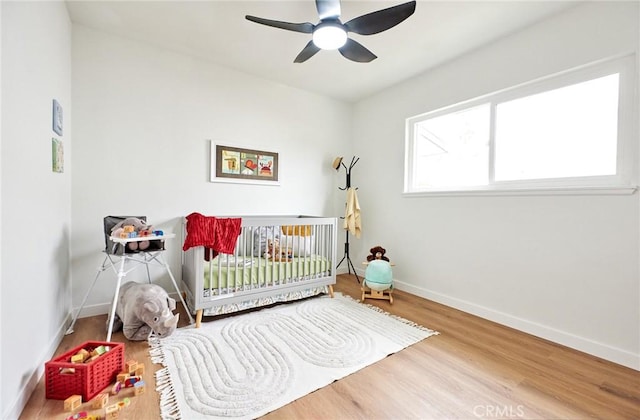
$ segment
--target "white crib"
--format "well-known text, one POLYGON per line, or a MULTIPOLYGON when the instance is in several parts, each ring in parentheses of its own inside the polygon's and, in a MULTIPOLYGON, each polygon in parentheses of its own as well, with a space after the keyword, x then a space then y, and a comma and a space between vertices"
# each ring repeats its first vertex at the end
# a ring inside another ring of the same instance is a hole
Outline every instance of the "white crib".
MULTIPOLYGON (((272 304, 305 298, 323 293, 333 294, 332 286, 336 281, 337 218, 303 216, 236 216, 241 219, 240 231, 233 254, 219 254, 205 259, 205 248, 201 246, 192 247, 183 252, 182 265, 182 280, 189 310, 196 314, 196 327, 200 326, 203 315, 219 315, 272 304), (282 252, 275 256, 268 246, 277 241, 282 252)), ((185 218, 183 244, 187 234, 187 222, 185 218)))

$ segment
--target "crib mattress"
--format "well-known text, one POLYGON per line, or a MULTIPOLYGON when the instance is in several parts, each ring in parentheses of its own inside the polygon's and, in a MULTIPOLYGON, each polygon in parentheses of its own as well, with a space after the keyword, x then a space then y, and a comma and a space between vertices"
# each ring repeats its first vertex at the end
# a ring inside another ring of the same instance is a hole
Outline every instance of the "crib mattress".
POLYGON ((300 281, 313 277, 327 274, 331 266, 329 259, 314 255, 305 257, 294 257, 287 261, 274 261, 261 258, 250 257, 224 260, 226 259, 218 257, 209 263, 204 263, 204 286, 206 290, 213 289, 211 294, 225 293, 231 291, 247 290, 253 287, 262 287, 300 281))

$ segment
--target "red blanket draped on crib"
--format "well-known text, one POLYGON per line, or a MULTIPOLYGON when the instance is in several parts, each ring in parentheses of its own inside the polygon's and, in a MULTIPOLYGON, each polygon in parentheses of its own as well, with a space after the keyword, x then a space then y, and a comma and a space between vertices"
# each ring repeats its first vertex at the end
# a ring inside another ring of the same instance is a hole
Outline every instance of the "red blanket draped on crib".
POLYGON ((213 250, 213 258, 220 253, 233 254, 235 249, 236 242, 241 230, 241 218, 218 218, 210 216, 205 216, 199 213, 195 213, 186 216, 187 222, 186 228, 187 232, 187 236, 183 245, 183 251, 196 246, 205 246, 205 258, 208 262, 210 254, 209 249, 213 250))

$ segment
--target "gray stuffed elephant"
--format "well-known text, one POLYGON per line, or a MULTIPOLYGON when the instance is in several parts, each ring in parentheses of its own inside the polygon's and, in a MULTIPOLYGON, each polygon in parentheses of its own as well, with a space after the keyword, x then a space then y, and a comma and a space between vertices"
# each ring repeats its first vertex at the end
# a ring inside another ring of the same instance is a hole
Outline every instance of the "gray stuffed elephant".
POLYGON ((142 284, 134 282, 128 282, 121 287, 116 308, 116 315, 114 319, 114 331, 118 331, 121 327, 125 337, 130 340, 135 341, 147 340, 152 330, 158 337, 166 337, 173 333, 178 325, 179 315, 172 312, 176 307, 176 301, 168 296, 167 292, 160 286, 153 284, 142 284))

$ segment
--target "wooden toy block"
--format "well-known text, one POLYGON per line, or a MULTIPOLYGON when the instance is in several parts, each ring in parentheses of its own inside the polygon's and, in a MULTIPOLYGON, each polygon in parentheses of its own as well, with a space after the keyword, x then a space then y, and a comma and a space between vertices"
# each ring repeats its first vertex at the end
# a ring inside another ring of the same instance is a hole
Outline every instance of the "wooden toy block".
POLYGON ((145 391, 145 383, 143 380, 139 380, 141 381, 136 382, 133 387, 134 387, 134 395, 138 396, 139 395, 143 394, 145 391))
POLYGON ((80 395, 73 395, 64 400, 64 410, 67 411, 72 411, 79 407, 82 403, 82 396, 80 395))
POLYGON ((128 398, 124 398, 123 400, 118 402, 117 405, 119 410, 121 410, 129 406, 130 404, 130 399, 128 398))
POLYGON ((111 394, 113 395, 117 395, 120 391, 122 389, 122 385, 120 382, 116 382, 111 389, 111 394))
POLYGON ((144 364, 139 363, 135 371, 135 375, 137 376, 141 376, 144 374, 145 370, 144 364))
POLYGON ((92 403, 92 408, 96 409, 103 408, 108 404, 109 396, 107 393, 102 393, 97 395, 94 399, 92 403))
POLYGON ((130 360, 125 363, 125 371, 129 373, 134 373, 138 366, 138 362, 134 360, 130 360))
POLYGON ((77 354, 82 356, 83 357, 83 361, 90 357, 90 352, 85 349, 80 349, 77 354))
POLYGON ((100 355, 94 355, 92 356, 86 360, 85 359, 85 363, 89 363, 92 362, 100 357, 100 355))
POLYGON ((67 417, 67 419, 65 420, 73 420, 88 419, 88 414, 86 411, 82 411, 78 413, 77 413, 74 415, 67 417))
POLYGON ((71 356, 71 363, 83 363, 84 361, 84 356, 81 354, 76 354, 71 356))
POLYGON ((92 356, 98 356, 103 354, 106 353, 107 350, 105 346, 103 345, 96 347, 91 353, 92 356))
POLYGON ((119 408, 117 404, 113 404, 108 406, 105 408, 106 419, 117 419, 119 415, 119 408))
POLYGON ((124 372, 122 372, 117 375, 117 381, 121 383, 121 384, 125 384, 126 379, 130 376, 130 373, 124 372))
POLYGON ((130 376, 126 378, 124 384, 125 387, 133 387, 137 382, 141 381, 142 378, 139 376, 130 376))

